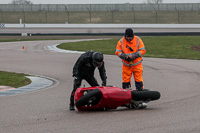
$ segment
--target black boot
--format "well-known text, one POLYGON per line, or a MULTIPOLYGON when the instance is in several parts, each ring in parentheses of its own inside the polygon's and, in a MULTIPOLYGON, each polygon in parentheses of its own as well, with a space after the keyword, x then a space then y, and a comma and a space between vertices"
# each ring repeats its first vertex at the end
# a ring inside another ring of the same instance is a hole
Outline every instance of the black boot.
POLYGON ((130 82, 123 82, 122 84, 122 88, 125 89, 129 89, 131 87, 130 82))
POLYGON ((142 91, 143 89, 143 82, 142 81, 140 82, 136 82, 135 80, 136 90, 138 91, 142 91))
POLYGON ((69 110, 73 111, 74 109, 75 111, 74 104, 74 96, 71 96, 70 99, 69 110))
POLYGON ((70 103, 69 108, 70 112, 71 111, 75 110, 74 105, 70 103))

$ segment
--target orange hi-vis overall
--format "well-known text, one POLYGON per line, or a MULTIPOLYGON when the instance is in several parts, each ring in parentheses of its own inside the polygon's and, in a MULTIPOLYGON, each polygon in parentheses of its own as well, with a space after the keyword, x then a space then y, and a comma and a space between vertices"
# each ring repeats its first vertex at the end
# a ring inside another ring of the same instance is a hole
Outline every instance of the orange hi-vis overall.
POLYGON ((122 74, 123 84, 127 84, 131 85, 131 81, 132 73, 134 76, 136 89, 139 88, 143 88, 143 79, 142 75, 143 71, 142 60, 143 62, 142 56, 146 51, 142 40, 137 36, 134 36, 133 40, 131 42, 127 42, 125 38, 126 37, 121 38, 118 42, 116 49, 116 53, 114 53, 118 56, 123 53, 127 55, 134 54, 132 53, 139 52, 140 57, 137 58, 130 62, 122 59, 123 66, 122 67, 122 74), (131 51, 129 47, 131 47, 133 51, 131 51))

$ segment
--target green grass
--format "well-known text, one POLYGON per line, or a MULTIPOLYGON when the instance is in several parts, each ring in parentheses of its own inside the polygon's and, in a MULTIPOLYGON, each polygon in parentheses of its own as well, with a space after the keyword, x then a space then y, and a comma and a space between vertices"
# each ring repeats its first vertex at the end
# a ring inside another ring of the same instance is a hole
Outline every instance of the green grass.
POLYGON ((154 11, 112 11, 114 12, 108 11, 95 11, 91 12, 91 19, 88 11, 70 11, 69 14, 65 11, 54 11, 56 12, 51 11, 43 12, 45 11, 29 12, 25 12, 25 14, 21 11, 17 12, 1 12, 0 15, 0 23, 19 23, 19 19, 23 19, 23 23, 67 23, 65 22, 72 23, 82 24, 85 23, 96 23, 100 24, 109 23, 128 23, 126 24, 133 23, 153 23, 174 24, 180 23, 185 24, 196 24, 200 23, 200 15, 199 11, 178 11, 180 12, 174 11, 158 11, 157 13, 154 11))
POLYGON ((80 51, 85 51, 89 50, 100 51, 104 53, 105 54, 112 54, 114 50, 115 49, 113 43, 114 45, 114 41, 116 43, 117 40, 115 39, 112 39, 110 40, 93 41, 84 41, 80 42, 68 43, 64 43, 56 47, 63 49, 73 50, 80 51))
MULTIPOLYGON (((144 43, 146 50, 146 54, 145 52, 144 57, 149 57, 168 58, 187 59, 200 59, 200 51, 192 50, 191 47, 200 45, 200 36, 153 36, 149 37, 141 37, 144 43)), ((99 51, 105 54, 110 54, 114 56, 117 43, 120 38, 119 36, 119 39, 100 40, 92 41, 76 42, 68 43, 64 43, 58 46, 58 48, 70 50, 85 51, 90 50, 99 51)))
POLYGON ((0 85, 15 87, 16 88, 27 85, 31 83, 31 80, 30 79, 25 77, 25 76, 29 76, 28 75, 20 73, 16 73, 10 72, 0 71, 0 85))

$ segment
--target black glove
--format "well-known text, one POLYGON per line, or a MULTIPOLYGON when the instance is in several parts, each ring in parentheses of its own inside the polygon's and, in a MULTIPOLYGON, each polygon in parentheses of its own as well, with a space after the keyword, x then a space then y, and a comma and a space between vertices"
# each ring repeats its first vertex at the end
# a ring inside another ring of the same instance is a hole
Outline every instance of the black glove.
POLYGON ((128 56, 127 57, 125 60, 129 62, 133 60, 128 56))
POLYGON ((132 54, 132 55, 134 59, 140 57, 141 57, 140 52, 136 52, 132 54))
POLYGON ((126 54, 122 53, 121 53, 119 57, 124 60, 126 60, 127 56, 126 54))

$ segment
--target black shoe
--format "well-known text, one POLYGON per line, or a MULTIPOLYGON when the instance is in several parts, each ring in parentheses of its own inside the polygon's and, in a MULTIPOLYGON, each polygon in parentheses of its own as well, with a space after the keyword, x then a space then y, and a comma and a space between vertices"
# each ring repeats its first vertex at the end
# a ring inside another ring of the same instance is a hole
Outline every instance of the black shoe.
POLYGON ((69 107, 70 112, 71 111, 75 110, 74 105, 70 104, 69 107))
POLYGON ((144 89, 140 88, 136 88, 137 91, 142 91, 144 89))

